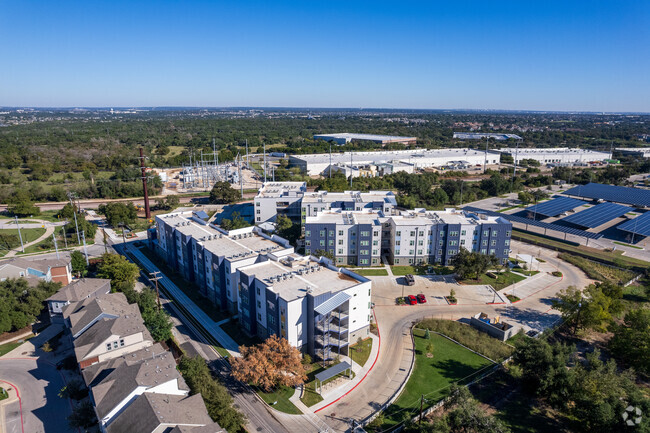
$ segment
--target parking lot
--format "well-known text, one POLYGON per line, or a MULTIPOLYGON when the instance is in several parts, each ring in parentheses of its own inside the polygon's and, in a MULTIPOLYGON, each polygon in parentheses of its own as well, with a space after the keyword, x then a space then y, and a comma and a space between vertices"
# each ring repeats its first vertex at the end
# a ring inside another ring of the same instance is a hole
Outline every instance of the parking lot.
POLYGON ((405 277, 372 277, 373 283, 373 299, 376 305, 396 305, 396 298, 410 295, 425 294, 428 305, 448 305, 445 299, 453 288, 458 305, 479 305, 508 302, 504 294, 497 292, 488 285, 463 285, 457 284, 452 276, 421 276, 415 275, 415 285, 407 286, 405 277))

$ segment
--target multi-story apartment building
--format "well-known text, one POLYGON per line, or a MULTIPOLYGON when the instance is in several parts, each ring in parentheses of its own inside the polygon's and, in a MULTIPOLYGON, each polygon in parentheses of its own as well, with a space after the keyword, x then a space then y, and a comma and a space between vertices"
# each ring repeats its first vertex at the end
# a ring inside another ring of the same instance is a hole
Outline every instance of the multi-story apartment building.
POLYGON ((393 210, 397 205, 396 198, 393 192, 389 191, 375 191, 363 192, 355 191, 335 192, 319 191, 305 194, 302 200, 301 220, 304 226, 307 217, 317 216, 318 214, 331 209, 340 209, 343 211, 356 211, 369 210, 380 211, 387 215, 391 214, 393 210))
POLYGON ((428 211, 424 209, 402 212, 400 216, 392 216, 384 222, 384 235, 389 241, 384 244, 391 263, 398 265, 423 264, 427 263, 448 265, 452 264, 453 257, 459 252, 460 248, 496 256, 500 262, 505 262, 509 254, 512 223, 500 217, 489 217, 460 210, 450 209, 443 211, 428 211))
POLYGON ((371 311, 371 281, 345 269, 333 267, 328 259, 292 254, 279 259, 272 257, 265 261, 240 268, 239 299, 239 321, 245 332, 265 338, 273 334, 285 338, 294 346, 321 359, 332 359, 336 353, 347 355, 349 344, 360 337, 368 337, 371 311))
POLYGON ((293 253, 293 247, 284 239, 274 235, 269 237, 256 227, 248 227, 230 231, 226 231, 196 218, 189 212, 156 216, 158 230, 157 245, 159 253, 171 267, 179 271, 188 280, 196 283, 202 294, 222 309, 237 312, 237 294, 238 276, 237 269, 257 262, 267 255, 281 256, 293 253))
POLYGON ((337 265, 367 266, 376 266, 381 264, 382 233, 382 225, 383 215, 382 211, 366 210, 349 212, 338 209, 330 209, 319 213, 315 216, 307 216, 304 224, 305 242, 305 254, 309 255, 318 251, 323 251, 332 254, 337 265))
POLYGON ((293 220, 298 221, 300 217, 300 203, 302 198, 306 191, 306 182, 265 182, 254 199, 254 209, 255 223, 258 224, 266 222, 275 222, 278 214, 284 214, 293 220))

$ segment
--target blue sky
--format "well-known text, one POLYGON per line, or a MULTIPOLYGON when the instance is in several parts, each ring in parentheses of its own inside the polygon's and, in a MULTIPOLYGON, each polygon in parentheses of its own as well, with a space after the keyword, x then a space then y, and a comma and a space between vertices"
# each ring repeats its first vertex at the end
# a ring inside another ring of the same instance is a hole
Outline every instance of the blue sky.
POLYGON ((251 106, 426 108, 520 109, 618 111, 650 111, 650 0, 586 1, 521 0, 517 1, 310 1, 93 1, 60 1, 0 0, 0 106, 251 106))

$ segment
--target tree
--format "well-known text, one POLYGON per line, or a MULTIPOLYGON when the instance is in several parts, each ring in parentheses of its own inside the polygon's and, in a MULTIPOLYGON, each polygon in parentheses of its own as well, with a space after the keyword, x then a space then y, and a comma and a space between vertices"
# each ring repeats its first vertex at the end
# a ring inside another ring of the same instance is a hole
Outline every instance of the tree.
POLYGON ((432 355, 434 350, 434 346, 432 342, 428 342, 426 346, 426 350, 427 356, 432 355))
POLYGON ((614 329, 614 335, 609 344, 610 350, 618 357, 625 360, 636 369, 645 373, 650 373, 650 309, 639 308, 626 313, 623 324, 617 325, 614 329))
POLYGON ((471 275, 475 275, 476 279, 479 280, 481 275, 487 271, 490 266, 495 266, 498 261, 494 255, 487 255, 476 252, 470 252, 466 249, 461 247, 459 253, 455 256, 453 261, 455 274, 456 273, 460 279, 465 279, 471 275))
POLYGON ((180 200, 177 195, 170 195, 156 200, 156 208, 162 210, 171 210, 179 206, 180 200))
POLYGON ((220 227, 225 230, 229 231, 251 226, 249 222, 241 216, 239 212, 232 212, 232 219, 223 218, 219 223, 220 227))
POLYGON ((61 398, 67 398, 75 400, 80 400, 88 396, 88 389, 81 381, 77 379, 69 380, 66 385, 61 389, 58 395, 61 398))
POLYGON ((60 283, 40 281, 36 287, 30 287, 25 277, 17 279, 10 279, 0 282, 0 333, 24 328, 35 321, 37 316, 44 310, 44 300, 55 293, 62 287, 60 283))
POLYGON ((86 429, 93 426, 97 424, 97 420, 93 406, 89 401, 84 401, 73 409, 72 413, 67 419, 70 426, 73 429, 83 428, 86 429))
POLYGON ((574 286, 570 286, 566 289, 561 290, 557 296, 557 300, 553 301, 553 307, 562 313, 563 320, 568 323, 573 324, 574 329, 574 333, 581 329, 594 329, 600 332, 605 332, 607 326, 612 320, 613 314, 617 314, 621 309, 622 290, 616 286, 610 283, 597 283, 589 285, 583 292, 579 290, 574 286))
POLYGON ((74 250, 71 254, 70 259, 71 257, 71 261, 72 271, 78 276, 85 276, 87 273, 87 266, 85 257, 79 250, 74 250))
POLYGON ((244 416, 233 406, 233 400, 225 387, 220 383, 214 379, 207 365, 205 360, 198 356, 190 358, 183 355, 180 361, 178 368, 191 391, 192 395, 201 393, 209 414, 212 419, 217 422, 225 429, 229 432, 237 432, 241 430, 245 420, 244 416))
POLYGON ((273 335, 257 346, 240 346, 241 357, 232 359, 232 373, 235 378, 243 382, 251 383, 260 387, 266 392, 278 386, 296 386, 302 384, 306 379, 306 368, 301 362, 302 357, 299 351, 285 339, 273 335))
POLYGON ((534 197, 530 192, 526 191, 520 191, 518 194, 518 198, 521 203, 525 205, 526 205, 534 201, 534 197))
POLYGON ((124 256, 117 254, 106 253, 102 255, 102 261, 97 270, 97 277, 109 279, 114 290, 121 291, 125 289, 133 289, 136 280, 139 274, 139 270, 138 266, 128 261, 124 256))
POLYGON ((240 195, 238 191, 233 188, 229 182, 224 181, 220 181, 215 183, 215 184, 210 192, 210 202, 217 204, 228 204, 236 202, 240 199, 240 195))
POLYGON ((424 334, 425 339, 430 340, 431 338, 431 334, 429 329, 427 328, 425 331, 425 336, 424 334))
POLYGON ((301 237, 301 228, 299 224, 293 224, 290 218, 283 214, 279 214, 276 219, 276 228, 275 232, 281 237, 288 240, 290 243, 295 244, 296 240, 301 237))
POLYGON ((132 202, 125 203, 119 202, 110 202, 107 204, 103 204, 98 207, 98 213, 105 215, 108 224, 114 227, 118 227, 121 224, 132 224, 137 219, 137 210, 132 202))
POLYGON ((30 195, 27 191, 21 190, 17 190, 14 195, 10 200, 10 204, 7 210, 10 214, 20 217, 26 217, 40 214, 40 208, 34 205, 33 201, 31 200, 30 195))
POLYGON ((144 288, 140 293, 136 293, 135 297, 135 301, 138 305, 143 318, 144 323, 155 341, 164 341, 169 340, 172 336, 171 330, 173 326, 168 313, 163 309, 158 309, 157 296, 155 292, 149 288, 144 288))
POLYGON ((325 257, 333 261, 336 260, 332 251, 322 250, 324 249, 319 249, 314 252, 314 256, 317 257, 325 257))

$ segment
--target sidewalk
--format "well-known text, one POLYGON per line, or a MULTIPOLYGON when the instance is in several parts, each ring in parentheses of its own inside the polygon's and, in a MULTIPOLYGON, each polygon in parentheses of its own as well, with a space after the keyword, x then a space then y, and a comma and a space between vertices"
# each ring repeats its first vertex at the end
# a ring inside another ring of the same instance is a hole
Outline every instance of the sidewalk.
POLYGON ((19 402, 20 416, 22 422, 22 406, 20 402, 19 392, 14 385, 8 382, 0 380, 0 384, 3 389, 7 392, 9 398, 0 401, 0 433, 8 433, 14 431, 14 428, 9 428, 6 424, 6 416, 5 414, 9 405, 15 402, 19 402))
POLYGON ((307 409, 311 411, 317 411, 327 406, 353 389, 364 379, 373 366, 378 354, 379 346, 379 337, 378 337, 371 333, 370 335, 373 340, 371 352, 368 359, 363 367, 362 367, 347 357, 344 358, 352 365, 352 369, 356 376, 351 381, 347 381, 344 385, 331 389, 324 389, 322 396, 325 399, 307 409))

